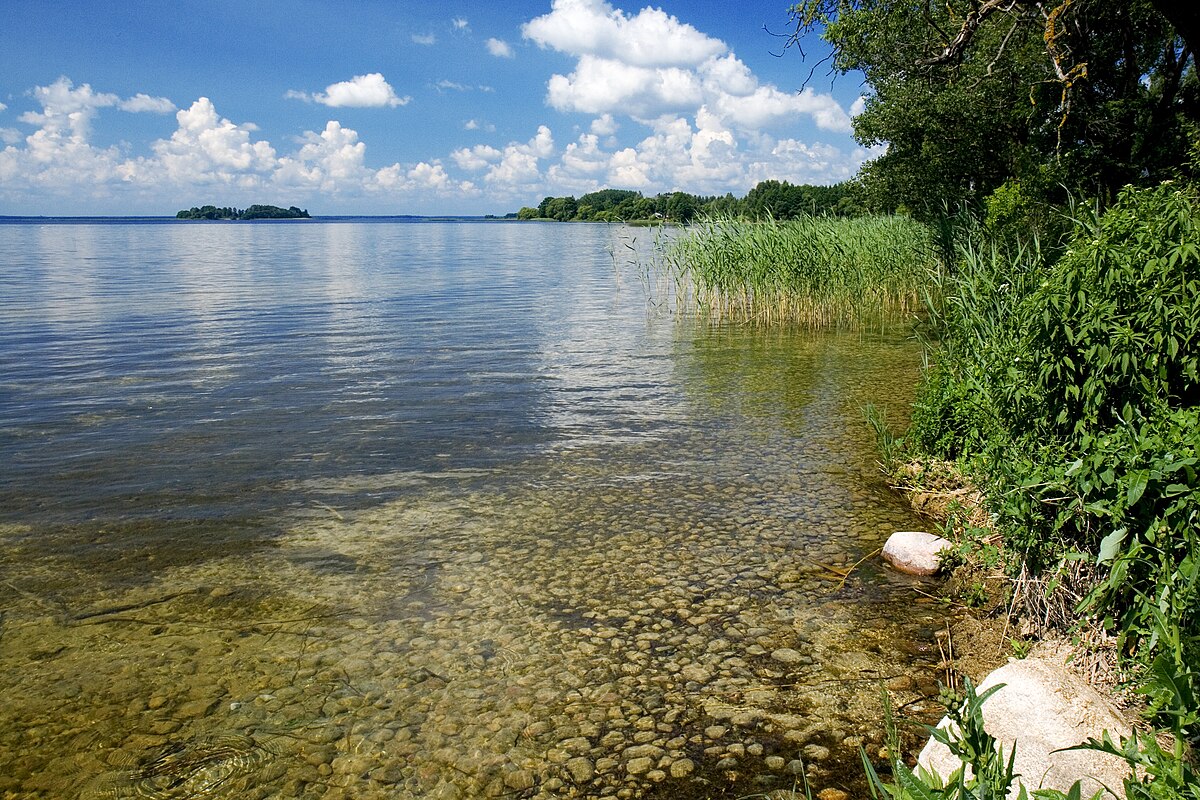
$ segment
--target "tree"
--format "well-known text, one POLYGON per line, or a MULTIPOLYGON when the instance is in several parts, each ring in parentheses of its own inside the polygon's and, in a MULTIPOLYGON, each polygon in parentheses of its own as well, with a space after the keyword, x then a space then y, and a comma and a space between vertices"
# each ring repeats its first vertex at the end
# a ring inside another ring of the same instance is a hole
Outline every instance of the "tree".
POLYGON ((577 202, 573 196, 559 197, 546 198, 549 202, 543 201, 545 207, 542 211, 542 216, 560 221, 569 221, 573 219, 577 212, 577 202))
POLYGON ((580 207, 587 205, 591 206, 597 211, 607 211, 615 208, 623 202, 635 200, 642 197, 640 193, 632 190, 605 189, 583 195, 577 200, 580 207))
POLYGON ((700 204, 695 196, 682 192, 677 191, 666 195, 663 207, 663 212, 666 218, 679 222, 688 222, 694 218, 699 210, 700 204))
POLYGON ((839 71, 862 70, 870 89, 864 113, 855 119, 855 135, 864 146, 887 144, 887 153, 866 165, 861 177, 866 202, 884 211, 903 206, 922 214, 961 200, 979 205, 993 191, 1012 178, 1051 187, 1061 183, 1107 202, 1124 183, 1155 182, 1186 164, 1186 128, 1200 119, 1200 101, 1192 49, 1196 11, 1165 15, 1169 0, 951 0, 942 4, 919 0, 808 0, 793 7, 797 37, 819 28, 833 45, 833 67, 839 71), (1181 28, 1172 27, 1172 16, 1181 17, 1181 28))

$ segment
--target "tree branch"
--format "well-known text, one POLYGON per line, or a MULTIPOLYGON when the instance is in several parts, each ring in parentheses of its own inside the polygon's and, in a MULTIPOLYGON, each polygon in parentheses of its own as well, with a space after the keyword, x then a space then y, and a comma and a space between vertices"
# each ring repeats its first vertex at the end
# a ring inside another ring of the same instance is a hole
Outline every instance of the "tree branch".
POLYGON ((942 52, 930 58, 917 60, 919 66, 932 66, 944 64, 959 60, 965 50, 974 38, 979 28, 988 17, 997 12, 1009 13, 1021 5, 1027 4, 1028 0, 986 0, 981 3, 973 2, 956 36, 943 48, 942 52))

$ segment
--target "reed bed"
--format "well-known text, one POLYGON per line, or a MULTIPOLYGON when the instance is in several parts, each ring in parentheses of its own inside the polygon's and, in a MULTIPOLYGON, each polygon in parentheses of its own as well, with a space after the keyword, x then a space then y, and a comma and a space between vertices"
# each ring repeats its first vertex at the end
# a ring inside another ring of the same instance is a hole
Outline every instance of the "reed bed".
POLYGON ((834 218, 813 216, 794 220, 753 222, 732 218, 715 218, 694 225, 670 245, 664 263, 680 289, 676 296, 688 299, 683 310, 692 310, 726 319, 771 323, 793 323, 816 329, 850 327, 899 320, 923 308, 923 294, 938 263, 933 235, 923 224, 901 217, 834 218))

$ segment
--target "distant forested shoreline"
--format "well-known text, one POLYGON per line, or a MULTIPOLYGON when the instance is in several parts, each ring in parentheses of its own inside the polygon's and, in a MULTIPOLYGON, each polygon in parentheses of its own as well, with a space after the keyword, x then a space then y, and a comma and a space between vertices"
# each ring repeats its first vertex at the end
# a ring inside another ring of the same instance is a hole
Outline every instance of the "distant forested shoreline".
POLYGON ((545 197, 538 206, 521 208, 515 216, 522 220, 593 221, 613 222, 639 220, 658 220, 686 223, 697 217, 712 216, 787 219, 810 215, 858 216, 868 212, 859 197, 858 189, 851 181, 828 186, 794 185, 786 181, 768 180, 759 183, 741 199, 730 193, 720 196, 703 196, 677 191, 646 197, 636 190, 605 189, 575 197, 545 197))

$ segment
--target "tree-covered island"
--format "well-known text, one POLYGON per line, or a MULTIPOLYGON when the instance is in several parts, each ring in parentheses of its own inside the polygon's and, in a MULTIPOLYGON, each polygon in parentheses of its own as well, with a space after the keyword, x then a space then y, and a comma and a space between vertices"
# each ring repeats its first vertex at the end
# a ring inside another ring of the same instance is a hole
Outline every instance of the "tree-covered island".
POLYGON ((310 219, 309 211, 293 206, 282 208, 277 206, 256 204, 243 209, 238 209, 234 207, 217 207, 210 205, 181 210, 176 215, 176 219, 193 220, 246 220, 269 219, 310 219))

